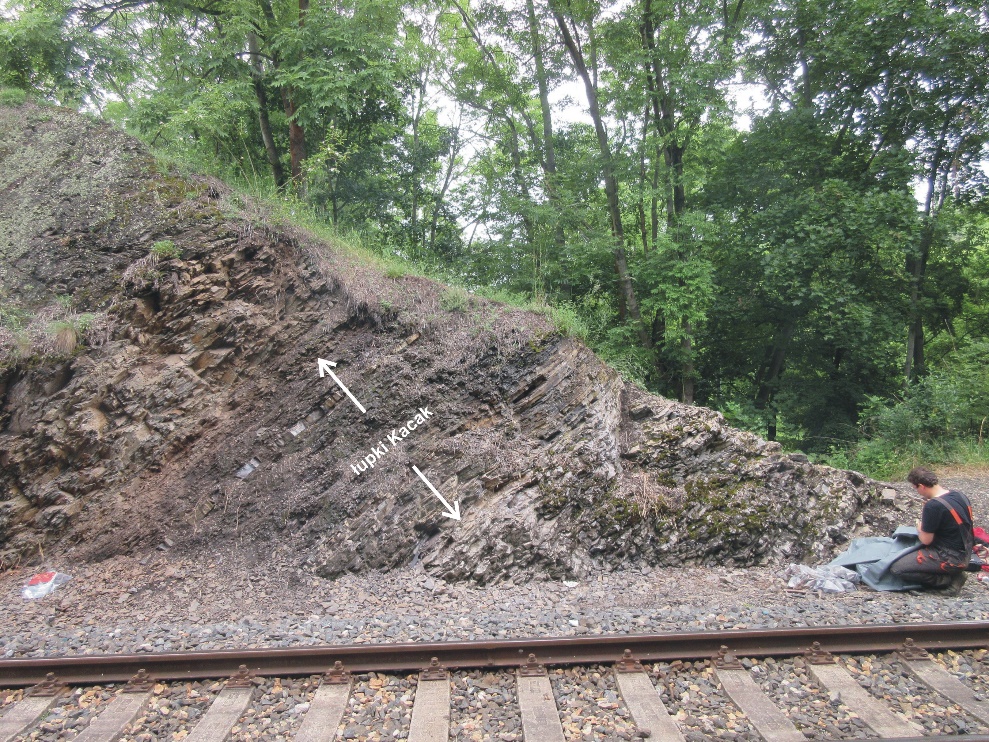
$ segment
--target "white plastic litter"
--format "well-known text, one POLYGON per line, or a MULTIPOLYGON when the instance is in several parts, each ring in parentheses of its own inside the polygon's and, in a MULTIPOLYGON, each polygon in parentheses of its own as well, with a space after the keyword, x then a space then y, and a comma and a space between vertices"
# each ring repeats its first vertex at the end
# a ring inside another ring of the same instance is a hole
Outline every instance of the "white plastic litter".
POLYGON ((783 573, 783 578, 787 580, 787 587, 797 589, 819 590, 823 592, 834 593, 851 591, 855 590, 861 579, 857 572, 838 566, 826 566, 812 567, 800 564, 790 564, 783 573))
POLYGON ((235 476, 241 479, 245 479, 260 466, 261 462, 256 457, 252 457, 251 459, 235 472, 235 476))
POLYGON ((36 599, 41 598, 53 592, 56 588, 72 579, 70 575, 57 572, 47 572, 37 574, 31 577, 23 587, 21 593, 25 599, 36 599))

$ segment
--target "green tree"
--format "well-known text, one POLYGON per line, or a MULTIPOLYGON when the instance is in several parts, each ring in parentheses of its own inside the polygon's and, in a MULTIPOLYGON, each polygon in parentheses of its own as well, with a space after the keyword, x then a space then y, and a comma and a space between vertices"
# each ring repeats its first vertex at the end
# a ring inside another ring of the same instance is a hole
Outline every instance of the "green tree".
POLYGON ((101 108, 108 93, 116 93, 131 80, 132 61, 126 48, 114 42, 113 36, 133 35, 123 18, 106 18, 102 28, 92 29, 82 21, 83 12, 67 0, 29 0, 23 3, 11 3, 7 8, 9 14, 0 14, 0 85, 33 92, 43 98, 62 105, 77 106, 87 103, 101 108))
POLYGON ((989 67, 976 61, 989 58, 989 23, 981 3, 968 1, 914 0, 892 3, 881 0, 832 0, 826 4, 790 0, 772 4, 761 18, 761 39, 752 58, 753 69, 766 81, 777 103, 811 111, 834 132, 832 148, 858 158, 865 173, 883 169, 889 156, 909 151, 915 173, 923 185, 922 228, 905 247, 904 263, 910 278, 908 294, 910 307, 903 372, 907 380, 924 371, 925 324, 924 305, 931 295, 926 285, 927 271, 939 232, 938 222, 944 206, 980 184, 980 169, 989 135, 989 67))
POLYGON ((781 394, 786 401, 788 419, 810 435, 825 435, 839 425, 852 426, 865 394, 883 392, 882 382, 891 379, 889 340, 905 316, 906 279, 901 267, 902 245, 917 231, 916 204, 903 178, 861 177, 858 163, 832 153, 832 134, 805 110, 778 112, 757 122, 751 133, 740 137, 708 189, 712 210, 719 213, 720 247, 715 253, 720 296, 712 318, 711 354, 706 357, 712 376, 745 381, 731 396, 745 395, 765 419, 768 438, 774 439, 781 394), (739 379, 738 367, 748 372, 739 379))

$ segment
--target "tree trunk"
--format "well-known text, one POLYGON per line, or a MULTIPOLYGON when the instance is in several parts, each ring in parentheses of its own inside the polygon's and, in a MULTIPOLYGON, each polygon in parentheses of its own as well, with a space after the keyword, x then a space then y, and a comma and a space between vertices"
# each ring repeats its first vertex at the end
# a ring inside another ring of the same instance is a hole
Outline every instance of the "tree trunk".
POLYGON ((414 258, 421 257, 419 250, 420 245, 419 234, 419 206, 421 189, 418 177, 418 156, 419 142, 420 108, 413 117, 412 123, 411 182, 410 225, 410 240, 412 247, 412 254, 414 258))
MULTIPOLYGON (((678 260, 685 262, 689 259, 680 230, 681 218, 686 209, 686 198, 683 180, 684 167, 683 160, 687 142, 680 144, 677 138, 677 121, 676 110, 670 92, 665 87, 663 72, 656 57, 655 30, 652 20, 651 0, 644 1, 641 31, 644 49, 646 56, 645 65, 648 99, 653 109, 653 121, 663 154, 664 163, 669 181, 666 189, 666 207, 667 229, 670 238, 678 247, 678 260)), ((694 379, 696 375, 691 322, 684 316, 680 321, 683 336, 681 340, 681 401, 692 404, 694 397, 694 379)), ((677 282, 682 288, 685 282, 681 279, 677 282)))
POLYGON ((640 195, 637 205, 637 213, 641 240, 644 254, 650 251, 649 228, 645 208, 645 193, 647 182, 647 159, 646 155, 647 137, 649 122, 649 107, 647 103, 644 112, 639 158, 639 185, 640 195))
POLYGON ((555 148, 553 137, 552 115, 548 95, 549 86, 544 63, 542 42, 540 37, 538 20, 535 11, 533 0, 526 0, 529 25, 543 125, 543 163, 545 178, 545 188, 555 221, 554 230, 554 241, 557 249, 561 254, 565 247, 565 236, 560 215, 560 200, 555 181, 556 175, 555 148))
POLYGON ((795 332, 796 326, 796 318, 791 318, 784 325, 776 339, 770 354, 767 371, 758 382, 759 386, 755 399, 755 405, 757 409, 765 409, 772 401, 774 395, 778 388, 779 380, 783 370, 787 350, 795 332))
POLYGON ((291 178, 297 189, 302 187, 302 164, 307 156, 304 131, 302 126, 294 118, 297 112, 296 104, 293 98, 293 91, 285 88, 282 92, 283 105, 286 115, 289 119, 289 143, 291 178))
POLYGON ((907 256, 906 269, 910 279, 909 317, 904 368, 904 383, 906 384, 925 373, 923 317, 920 312, 920 302, 923 281, 926 273, 926 266, 933 241, 933 224, 925 224, 917 254, 913 256, 907 256))
POLYGON ((273 135, 268 112, 268 99, 264 84, 262 63, 259 51, 258 37, 254 32, 248 32, 248 48, 251 60, 253 85, 259 108, 259 123, 262 137, 267 157, 276 186, 281 190, 285 185, 285 176, 273 135))
POLYGON ((420 142, 422 116, 425 109, 425 98, 432 66, 431 60, 420 71, 420 76, 416 87, 417 95, 411 122, 412 133, 411 167, 410 240, 412 247, 412 256, 417 257, 423 256, 419 249, 425 245, 425 238, 420 239, 419 212, 423 188, 420 182, 419 170, 420 156, 419 148, 420 142))
MULTIPOLYGON (((304 187, 302 172, 302 164, 307 156, 304 130, 296 118, 298 108, 295 96, 295 91, 289 88, 283 90, 282 96, 284 109, 289 122, 289 140, 291 167, 291 176, 296 188, 300 189, 304 187)), ((309 7, 309 0, 298 0, 299 16, 298 24, 300 28, 304 27, 306 13, 309 7)))
POLYGON ((565 18, 554 10, 554 16, 569 54, 583 82, 588 100, 589 111, 595 128, 602 162, 602 169, 612 233, 615 241, 614 260, 621 295, 628 313, 634 322, 640 343, 645 348, 652 348, 652 343, 649 332, 643 321, 628 269, 626 253, 624 247, 625 238, 622 223, 617 181, 607 133, 604 126, 598 100, 596 86, 592 81, 582 53, 569 30, 565 18))
POLYGON ((659 225, 659 201, 658 196, 660 168, 659 164, 660 156, 659 146, 657 145, 653 160, 652 194, 651 203, 651 243, 654 247, 658 241, 659 225))
POLYGON ((916 255, 907 255, 906 268, 911 282, 906 354, 904 366, 904 385, 909 384, 911 380, 925 373, 923 318, 920 309, 920 303, 929 255, 935 238, 937 218, 946 197, 947 181, 950 166, 940 172, 949 154, 946 150, 947 134, 949 121, 946 117, 940 136, 937 149, 932 159, 927 179, 928 190, 924 206, 924 223, 920 241, 916 255), (938 188, 939 174, 942 181, 938 188))
POLYGON ((438 228, 438 214, 450 187, 452 185, 457 155, 460 149, 460 130, 459 125, 455 131, 450 147, 449 159, 444 178, 443 184, 438 193, 433 207, 430 224, 429 245, 430 252, 434 252, 435 248, 435 240, 438 228))
POLYGON ((682 323, 683 335, 681 341, 681 348, 684 359, 681 370, 681 401, 686 404, 693 404, 695 399, 695 366, 693 358, 692 335, 692 328, 688 319, 684 319, 682 323))
MULTIPOLYGON (((508 127, 510 135, 508 139, 509 151, 513 166, 513 175, 525 204, 531 204, 531 196, 525 178, 519 146, 518 130, 515 123, 506 112, 504 119, 508 127)), ((521 217, 526 237, 527 244, 534 249, 535 243, 534 226, 526 205, 523 209, 521 217)))

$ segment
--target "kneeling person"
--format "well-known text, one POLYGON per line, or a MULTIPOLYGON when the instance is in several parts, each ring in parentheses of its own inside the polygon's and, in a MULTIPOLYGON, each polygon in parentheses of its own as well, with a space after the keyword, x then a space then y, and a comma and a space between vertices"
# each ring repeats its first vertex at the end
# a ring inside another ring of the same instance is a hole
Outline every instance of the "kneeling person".
POLYGON ((974 542, 972 505, 963 493, 939 486, 936 474, 926 468, 918 467, 910 471, 906 479, 925 500, 920 519, 917 523, 918 536, 924 548, 901 557, 890 566, 890 572, 930 588, 951 588, 957 593, 965 582, 965 572, 971 557, 974 542))

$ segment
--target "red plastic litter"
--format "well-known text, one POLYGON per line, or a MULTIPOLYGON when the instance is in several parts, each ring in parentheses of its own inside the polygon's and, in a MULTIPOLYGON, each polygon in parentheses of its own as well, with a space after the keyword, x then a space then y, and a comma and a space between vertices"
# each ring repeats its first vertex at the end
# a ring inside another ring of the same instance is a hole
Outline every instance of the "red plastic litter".
POLYGON ((54 571, 34 575, 25 583, 21 590, 21 594, 25 599, 32 600, 42 598, 54 591, 56 588, 72 579, 70 575, 54 571))

